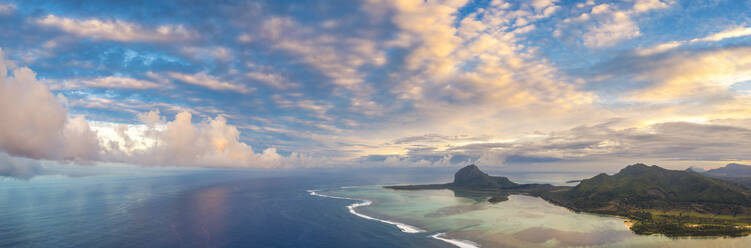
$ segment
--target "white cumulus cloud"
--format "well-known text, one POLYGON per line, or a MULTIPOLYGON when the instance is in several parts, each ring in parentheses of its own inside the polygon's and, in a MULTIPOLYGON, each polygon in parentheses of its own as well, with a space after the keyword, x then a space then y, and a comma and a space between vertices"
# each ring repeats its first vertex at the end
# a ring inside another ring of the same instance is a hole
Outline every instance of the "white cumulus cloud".
POLYGON ((69 117, 67 111, 61 103, 59 97, 54 96, 45 85, 36 80, 36 75, 31 69, 24 67, 15 69, 9 74, 4 55, 0 49, 0 115, 3 120, 0 124, 0 149, 11 155, 39 159, 87 161, 97 158, 99 150, 96 134, 89 128, 88 124, 82 116, 74 117, 69 117))

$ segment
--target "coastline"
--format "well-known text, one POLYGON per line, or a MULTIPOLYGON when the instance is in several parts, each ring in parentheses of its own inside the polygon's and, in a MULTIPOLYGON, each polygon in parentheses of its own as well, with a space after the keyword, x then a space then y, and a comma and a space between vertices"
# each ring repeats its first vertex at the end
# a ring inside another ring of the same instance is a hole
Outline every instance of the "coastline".
MULTIPOLYGON (((355 209, 359 207, 372 205, 373 201, 367 200, 327 195, 318 193, 319 190, 306 190, 310 195, 319 197, 337 199, 356 201, 358 202, 346 206, 350 213, 354 215, 365 219, 378 221, 384 223, 396 226, 401 231, 407 233, 422 233, 427 231, 404 223, 375 218, 358 212, 355 209)), ((430 237, 461 248, 477 248, 481 246, 473 241, 465 240, 453 239, 445 237, 445 233, 437 233, 429 236, 430 237)))
POLYGON ((375 218, 358 212, 355 209, 359 207, 371 205, 372 201, 368 200, 351 198, 345 197, 332 196, 318 193, 317 190, 306 190, 311 196, 315 196, 327 198, 339 199, 355 201, 359 201, 349 205, 347 207, 350 213, 354 215, 365 219, 377 221, 395 226, 403 232, 408 233, 418 233, 425 232, 425 230, 403 223, 375 218))
POLYGON ((439 233, 432 235, 429 237, 443 241, 461 248, 477 248, 481 246, 479 244, 472 241, 466 240, 461 240, 455 239, 445 238, 445 233, 439 233))

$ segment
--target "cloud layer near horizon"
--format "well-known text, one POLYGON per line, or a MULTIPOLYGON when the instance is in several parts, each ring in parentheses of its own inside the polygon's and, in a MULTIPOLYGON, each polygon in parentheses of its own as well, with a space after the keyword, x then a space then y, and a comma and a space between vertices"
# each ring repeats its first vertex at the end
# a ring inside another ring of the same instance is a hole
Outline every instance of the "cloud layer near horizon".
POLYGON ((620 166, 624 163, 645 162, 707 166, 751 160, 745 139, 751 126, 751 68, 748 57, 751 44, 749 26, 738 19, 751 13, 749 6, 730 1, 704 3, 664 0, 600 1, 480 1, 458 0, 426 1, 362 1, 287 3, 261 1, 250 4, 200 2, 177 9, 167 1, 114 11, 107 2, 89 2, 79 5, 35 3, 0 3, 1 46, 4 54, 0 59, 0 117, 0 150, 12 157, 94 164, 111 162, 153 166, 177 166, 282 168, 317 166, 445 166, 473 163, 523 168, 620 166), (165 10, 173 14, 168 17, 160 16, 165 10))
POLYGON ((0 150, 7 154, 2 162, 1 174, 27 178, 40 170, 38 166, 12 159, 8 155, 27 158, 81 163, 108 162, 118 162, 154 166, 248 167, 275 168, 288 166, 292 163, 304 162, 301 156, 294 154, 284 157, 278 154, 274 148, 269 148, 257 155, 249 145, 239 141, 239 130, 234 126, 228 125, 225 118, 221 116, 193 124, 191 112, 179 112, 173 121, 166 122, 158 111, 143 113, 139 117, 146 129, 139 133, 137 137, 129 137, 127 125, 118 125, 116 136, 109 138, 92 130, 84 116, 70 116, 67 109, 64 105, 67 101, 64 96, 54 96, 45 85, 38 81, 34 72, 26 67, 16 68, 9 72, 3 51, 0 49, 0 115, 4 120, 0 125, 0 150), (138 144, 134 143, 134 139, 140 140, 138 144), (144 139, 152 142, 143 143, 144 139))

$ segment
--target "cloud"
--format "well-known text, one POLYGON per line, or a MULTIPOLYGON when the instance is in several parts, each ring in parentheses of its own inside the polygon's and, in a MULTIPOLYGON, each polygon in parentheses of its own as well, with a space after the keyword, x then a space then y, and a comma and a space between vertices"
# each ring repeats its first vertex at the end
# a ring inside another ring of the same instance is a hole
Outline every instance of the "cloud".
POLYGON ((246 65, 249 71, 244 75, 249 79, 261 82, 275 89, 280 90, 286 90, 298 88, 301 86, 298 82, 294 81, 287 76, 281 74, 277 72, 277 68, 269 66, 260 65, 250 62, 249 61, 246 65))
POLYGON ((635 2, 634 0, 633 11, 636 13, 640 13, 658 9, 663 9, 668 8, 673 4, 673 0, 636 0, 635 2))
POLYGON ((9 15, 15 12, 16 8, 17 7, 13 4, 9 3, 0 3, 0 15, 9 15))
MULTIPOLYGON (((541 25, 552 15, 544 10, 555 7, 555 2, 540 4, 539 9, 524 1, 517 6, 495 1, 482 9, 482 14, 474 13, 460 16, 459 11, 466 3, 462 1, 369 1, 361 8, 369 15, 371 20, 392 23, 397 29, 384 43, 388 49, 397 49, 404 59, 390 62, 398 64, 400 68, 389 71, 381 89, 388 91, 387 106, 398 110, 384 115, 371 123, 367 121, 359 122, 356 128, 345 128, 342 132, 310 136, 321 150, 339 151, 338 156, 359 158, 374 154, 399 157, 428 143, 399 138, 419 136, 426 133, 441 134, 435 137, 424 137, 434 141, 437 150, 445 150, 449 144, 461 145, 475 140, 462 140, 461 135, 469 134, 473 137, 487 137, 490 141, 512 139, 521 132, 537 129, 563 128, 585 120, 599 119, 606 114, 591 105, 597 97, 588 92, 581 91, 579 82, 568 77, 539 55, 537 48, 529 45, 525 36, 541 25)), ((432 155, 414 161, 445 161, 443 155, 432 155)), ((340 109, 334 106, 332 113, 340 109)))
MULTIPOLYGON (((299 61, 321 73, 327 80, 322 84, 330 84, 337 87, 337 96, 350 98, 350 108, 360 114, 371 115, 382 114, 383 110, 379 104, 372 100, 374 91, 372 86, 366 82, 369 68, 384 66, 387 61, 387 46, 377 39, 379 31, 373 30, 366 32, 343 33, 336 29, 316 29, 316 25, 308 25, 290 17, 272 16, 262 21, 260 28, 258 38, 267 42, 276 50, 284 52, 293 56, 299 61)), ((263 78, 267 83, 273 79, 267 76, 263 78)), ((263 76, 258 74, 249 74, 256 77, 263 76)), ((277 83, 280 81, 271 81, 277 83)))
POLYGON ((452 142, 463 142, 479 140, 485 140, 489 137, 474 137, 467 135, 447 136, 436 134, 425 134, 425 135, 405 137, 397 139, 392 142, 395 144, 424 143, 429 143, 452 142))
POLYGON ((246 43, 250 42, 254 40, 253 36, 247 33, 242 33, 244 34, 240 34, 237 38, 238 41, 241 42, 246 43))
POLYGON ((245 94, 251 92, 252 90, 243 85, 223 81, 215 77, 204 72, 200 72, 193 74, 187 74, 175 72, 170 72, 166 74, 172 78, 180 81, 186 83, 204 87, 215 90, 224 91, 232 91, 245 94))
POLYGON ((645 56, 653 54, 660 53, 670 50, 674 48, 682 46, 685 42, 676 41, 673 41, 669 42, 660 44, 650 47, 637 49, 636 52, 640 55, 645 56))
POLYGON ((645 56, 658 53, 665 52, 678 47, 686 45, 691 44, 702 42, 716 42, 728 39, 743 37, 751 35, 751 27, 735 26, 736 27, 731 27, 716 33, 711 34, 700 38, 696 38, 688 40, 676 41, 672 41, 652 46, 653 47, 641 48, 636 50, 639 55, 645 56))
POLYGON ((0 51, 0 114, 3 120, 0 124, 0 149, 11 155, 37 159, 80 161, 96 160, 98 156, 99 148, 95 133, 91 131, 85 119, 81 116, 71 118, 61 103, 59 98, 53 95, 45 85, 37 81, 35 72, 25 67, 14 69, 9 75, 4 54, 0 51))
MULTIPOLYGON (((76 109, 83 109, 89 112, 100 112, 101 109, 105 112, 111 112, 124 113, 130 116, 135 116, 140 113, 154 109, 158 109, 173 113, 187 111, 196 114, 206 113, 213 114, 219 114, 223 112, 211 106, 201 106, 189 107, 178 104, 158 101, 152 101, 144 100, 133 97, 124 99, 117 96, 107 95, 87 94, 89 95, 74 99, 68 99, 65 107, 76 109)), ((99 117, 98 121, 115 121, 130 122, 129 118, 125 119, 118 116, 110 116, 104 115, 99 117)), ((196 100, 194 98, 190 100, 196 100)))
POLYGON ((326 112, 333 107, 332 105, 323 101, 316 101, 304 99, 295 99, 295 97, 291 100, 281 95, 272 95, 272 99, 277 106, 284 108, 295 108, 307 110, 313 112, 317 114, 316 116, 322 119, 330 119, 330 117, 325 116, 326 112))
POLYGON ((321 33, 288 17, 271 17, 263 22, 261 28, 262 37, 271 42, 275 48, 300 56, 302 61, 317 69, 332 80, 335 84, 348 87, 353 87, 362 82, 365 75, 357 69, 367 65, 383 65, 386 61, 385 53, 377 42, 367 38, 351 37, 339 37, 335 34, 321 33))
POLYGON ((736 83, 751 80, 751 47, 737 47, 697 52, 685 52, 673 55, 663 59, 658 59, 651 63, 654 67, 644 70, 637 78, 655 82, 651 88, 637 93, 634 97, 638 99, 670 99, 700 96, 715 93, 723 93, 731 86, 736 83))
POLYGON ((543 11, 556 5, 551 1, 532 6, 523 1, 517 9, 509 9, 508 5, 496 1, 484 8, 482 14, 472 13, 457 19, 460 8, 465 5, 466 1, 381 1, 375 1, 365 9, 385 9, 393 13, 391 20, 399 29, 394 40, 388 41, 392 46, 409 48, 404 60, 404 70, 392 74, 389 80, 399 83, 389 90, 401 100, 407 101, 418 110, 419 117, 425 120, 425 127, 436 124, 458 128, 476 126, 472 122, 496 116, 506 116, 510 118, 525 108, 548 109, 541 105, 556 104, 558 110, 564 111, 570 107, 591 102, 594 96, 577 90, 578 86, 537 54, 535 48, 524 45, 524 36, 549 16, 543 11), (472 117, 456 118, 467 111, 472 111, 472 117))
POLYGON ((46 174, 45 169, 39 163, 39 161, 30 159, 15 158, 8 156, 5 152, 0 152, 0 177, 7 177, 27 180, 33 177, 46 174))
MULTIPOLYGON (((644 135, 652 135, 659 123, 714 123, 715 119, 738 119, 751 114, 751 102, 743 80, 748 80, 745 45, 718 47, 718 42, 747 35, 746 24, 720 25, 717 33, 686 37, 686 30, 659 37, 679 37, 644 54, 631 52, 629 45, 651 41, 671 23, 712 25, 738 16, 724 11, 720 21, 712 14, 683 19, 684 4, 672 11, 673 1, 635 0, 618 2, 586 1, 471 1, 467 0, 395 1, 369 0, 336 4, 263 2, 234 5, 230 2, 219 8, 194 7, 175 12, 168 20, 143 18, 143 11, 119 10, 114 18, 106 9, 95 17, 62 4, 71 13, 33 16, 33 11, 18 11, 18 29, 8 29, 4 43, 11 58, 18 58, 36 71, 51 90, 50 99, 63 107, 54 111, 31 111, 59 121, 42 121, 52 127, 37 126, 33 135, 60 136, 46 148, 39 144, 23 150, 6 149, 10 155, 66 160, 62 146, 81 157, 93 157, 94 163, 120 162, 148 166, 285 167, 316 165, 446 165, 476 161, 491 164, 538 164, 590 160, 599 162, 633 158, 634 149, 617 151, 596 134, 572 130, 578 126, 615 136, 631 128, 644 135), (66 137, 93 136, 83 128, 87 123, 101 148, 95 153, 85 154, 94 142, 78 142, 79 146, 62 144, 66 137), (601 128, 595 125, 611 118, 626 118, 631 122, 601 128), (36 50, 50 54, 31 60, 22 60, 36 50), (158 33, 160 23, 175 32, 158 33), (318 16, 303 14, 305 9, 317 9, 318 16), (88 121, 68 113, 86 113, 88 121), (591 64, 613 59, 597 67, 591 64), (575 44, 556 41, 572 39, 575 44), (621 45, 611 49, 590 49, 621 45), (192 15, 196 9, 205 15, 192 15)), ((37 6, 41 12, 54 13, 45 6, 37 6)), ((44 102, 35 99, 27 106, 44 102)))
POLYGON ((648 158, 657 158, 667 160, 728 161, 746 159, 749 151, 748 141, 751 136, 751 130, 743 128, 721 125, 692 123, 686 122, 667 122, 652 125, 641 128, 628 128, 622 129, 614 128, 612 123, 607 123, 591 126, 581 126, 564 132, 552 133, 540 141, 536 147, 532 143, 523 149, 527 152, 556 154, 555 157, 563 158, 570 157, 590 158, 599 157, 623 157, 631 159, 648 158))
POLYGON ((430 147, 413 148, 405 155, 368 156, 365 160, 373 164, 377 162, 385 163, 391 157, 397 158, 403 166, 411 161, 419 161, 433 165, 476 163, 487 165, 519 165, 582 162, 598 165, 594 168, 613 166, 620 166, 620 164, 607 164, 616 161, 683 161, 702 162, 725 161, 747 161, 751 152, 751 129, 718 124, 703 124, 684 122, 669 122, 650 125, 639 128, 618 128, 622 121, 612 121, 594 125, 584 125, 570 129, 524 137, 517 140, 502 143, 477 141, 445 150, 441 150, 430 147))
POLYGON ((196 32, 181 25, 163 25, 153 28, 142 26, 138 24, 116 19, 111 20, 89 19, 81 20, 56 16, 51 14, 33 21, 42 26, 56 28, 66 32, 77 36, 103 40, 109 40, 125 42, 162 42, 183 41, 195 39, 198 36, 196 32))
POLYGON ((150 81, 126 77, 112 76, 108 76, 106 77, 84 78, 57 80, 42 80, 53 90, 65 90, 85 88, 99 88, 122 89, 147 89, 161 87, 165 87, 165 85, 150 81))
POLYGON ((256 80, 268 85, 276 89, 284 90, 298 87, 299 85, 293 82, 292 82, 282 75, 274 73, 254 72, 249 72, 245 75, 250 79, 256 80))
POLYGON ((146 128, 134 127, 141 130, 128 131, 134 126, 119 126, 117 132, 118 138, 102 141, 110 144, 108 153, 114 161, 118 161, 151 166, 190 166, 213 167, 237 167, 270 168, 289 167, 307 163, 311 165, 317 164, 305 156, 295 153, 285 156, 280 155, 275 148, 268 148, 256 154, 251 146, 239 140, 240 132, 236 126, 228 124, 225 118, 221 116, 206 119, 196 124, 192 123, 192 115, 188 112, 177 113, 173 121, 165 122, 157 110, 139 115, 146 128), (137 140, 140 144, 137 149, 128 144, 137 140))
POLYGON ((584 33, 583 40, 584 45, 593 48, 605 47, 614 45, 623 40, 630 39, 641 35, 638 25, 636 24, 626 12, 610 10, 608 4, 601 4, 592 9, 592 14, 604 17, 599 18, 598 24, 591 27, 584 33), (604 9, 599 11, 598 8, 604 9))
POLYGON ((195 60, 203 60, 211 58, 224 62, 230 62, 234 57, 232 52, 229 48, 220 46, 206 47, 185 46, 181 48, 181 52, 187 55, 191 58, 195 60))
POLYGON ((646 56, 639 54, 618 57, 594 70, 600 70, 608 75, 618 75, 617 80, 625 80, 643 82, 642 86, 635 88, 628 92, 622 92, 630 101, 667 101, 697 99, 704 99, 708 97, 720 97, 730 100, 736 94, 731 90, 731 86, 737 83, 751 80, 751 46, 730 46, 729 47, 683 50, 676 50, 671 52, 646 56))
POLYGON ((588 12, 582 13, 575 17, 564 19, 553 34, 560 37, 565 33, 569 36, 580 36, 583 44, 590 48, 600 48, 613 46, 625 40, 628 40, 642 35, 638 23, 633 19, 650 11, 669 8, 673 3, 672 1, 656 0, 635 0, 631 6, 621 6, 617 3, 588 4, 580 5, 580 8, 587 8, 591 6, 588 12))
MULTIPOLYGON (((240 140, 240 133, 237 127, 228 124, 224 117, 209 118, 196 124, 192 123, 192 114, 188 112, 179 112, 173 121, 166 121, 156 110, 138 115, 143 124, 137 125, 98 125, 97 130, 102 131, 102 136, 93 130, 83 116, 68 117, 67 109, 59 102, 66 100, 53 95, 46 86, 36 80, 34 72, 27 68, 18 68, 8 74, 7 63, 0 49, 0 115, 7 121, 0 122, 0 149, 11 156, 82 163, 117 162, 153 166, 199 166, 272 168, 287 167, 300 164, 315 165, 316 162, 305 156, 295 153, 285 156, 280 155, 275 148, 268 148, 259 153, 255 153, 251 146, 240 140)), ((0 175, 22 178, 29 178, 43 171, 37 164, 3 155, 0 159, 9 160, 0 166, 0 175)))
POLYGON ((691 43, 696 42, 720 41, 725 39, 741 37, 747 36, 751 35, 751 27, 736 26, 738 27, 732 27, 717 33, 712 34, 702 38, 693 39, 690 41, 691 43))

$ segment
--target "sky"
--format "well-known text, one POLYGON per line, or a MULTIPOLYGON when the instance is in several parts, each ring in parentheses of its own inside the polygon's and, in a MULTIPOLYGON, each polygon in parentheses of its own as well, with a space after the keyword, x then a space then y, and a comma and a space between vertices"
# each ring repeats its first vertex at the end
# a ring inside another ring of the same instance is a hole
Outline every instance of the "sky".
POLYGON ((466 0, 256 1, 0 1, 0 174, 25 178, 40 174, 48 164, 105 166, 122 164, 147 167, 307 168, 312 167, 413 167, 477 165, 522 170, 605 170, 641 162, 674 168, 715 167, 733 162, 751 162, 751 1, 714 0, 710 1, 649 0, 595 1, 536 0, 532 1, 466 0))

